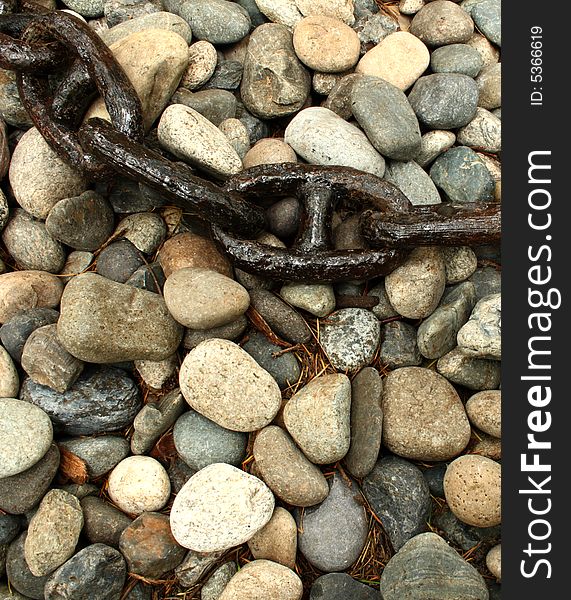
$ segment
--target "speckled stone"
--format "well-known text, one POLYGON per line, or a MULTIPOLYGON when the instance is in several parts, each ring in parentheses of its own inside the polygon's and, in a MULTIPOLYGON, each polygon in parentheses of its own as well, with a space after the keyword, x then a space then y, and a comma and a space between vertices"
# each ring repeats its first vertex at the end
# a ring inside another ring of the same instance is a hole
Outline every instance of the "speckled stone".
POLYGON ((295 520, 289 511, 281 507, 276 507, 270 521, 248 541, 248 546, 255 559, 266 559, 283 565, 293 570, 295 568, 297 545, 297 526, 295 520))
MULTIPOLYGON (((442 201, 440 195, 435 185, 425 170, 421 167, 414 160, 404 161, 390 160, 387 164, 385 175, 385 179, 398 187, 411 202, 414 206, 439 204, 442 201)), ((413 153, 416 156, 418 152, 413 153)))
POLYGON ((193 349, 200 343, 208 339, 216 338, 220 339, 237 340, 244 333, 248 326, 249 322, 246 316, 242 316, 234 321, 225 325, 205 330, 197 330, 187 329, 183 340, 183 344, 186 349, 193 349))
POLYGON ((498 0, 486 0, 476 4, 471 11, 471 15, 478 29, 493 43, 501 47, 501 2, 498 0))
POLYGON ((94 479, 106 473, 112 469, 129 454, 129 441, 123 437, 115 436, 98 436, 96 437, 84 437, 61 441, 59 445, 80 458, 85 462, 87 469, 90 478, 94 479))
POLYGON ((171 103, 176 104, 181 104, 189 107, 199 113, 214 125, 217 126, 226 119, 235 117, 237 112, 237 99, 232 93, 226 90, 208 89, 210 90, 200 90, 194 93, 183 88, 179 88, 171 97, 171 103))
POLYGON ((301 20, 303 16, 298 8, 295 0, 256 0, 256 3, 259 9, 270 21, 284 25, 290 30, 292 30, 296 23, 301 20))
POLYGON ((436 365, 437 371, 452 382, 472 390, 486 390, 495 389, 500 385, 501 364, 499 361, 475 358, 466 355, 460 348, 457 347, 439 359, 436 365))
MULTIPOLYGON (((27 531, 24 531, 8 548, 6 559, 6 568, 7 578, 13 591, 20 592, 24 598, 31 598, 35 600, 44 600, 44 589, 48 576, 36 577, 30 570, 24 555, 24 547, 27 536, 27 531)), ((6 600, 15 600, 13 595, 9 595, 6 600)))
POLYGON ((245 169, 262 164, 271 164, 287 162, 297 162, 297 157, 293 149, 281 139, 271 138, 262 138, 256 142, 254 146, 247 152, 243 160, 243 165, 245 169))
POLYGON ((495 294, 485 297, 478 301, 472 312, 469 319, 458 332, 458 346, 468 356, 497 360, 501 360, 501 294, 495 294))
POLYGON ((409 31, 428 45, 432 47, 465 42, 470 39, 474 31, 474 22, 467 12, 454 3, 447 0, 439 0, 426 4, 413 18, 409 31))
POLYGON ((201 589, 201 600, 218 600, 221 594, 228 583, 237 572, 236 562, 230 561, 217 568, 209 577, 205 582, 201 589))
POLYGON ((122 219, 117 226, 115 230, 115 235, 120 235, 131 242, 139 251, 149 255, 154 254, 166 237, 167 232, 167 228, 165 223, 161 216, 155 213, 145 212, 130 215, 122 219))
POLYGON ((227 138, 231 145, 242 160, 243 160, 250 147, 250 142, 249 133, 245 125, 240 120, 232 118, 233 119, 226 119, 220 123, 219 128, 227 138))
POLYGON ((132 519, 127 515, 102 498, 95 496, 86 496, 80 501, 84 517, 84 527, 83 532, 87 538, 92 544, 101 543, 115 548, 119 548, 119 542, 121 534, 126 527, 130 525, 132 519))
POLYGON ((378 590, 361 583, 346 573, 330 573, 319 577, 313 582, 310 592, 309 600, 378 600, 378 590))
POLYGON ((501 120, 490 112, 478 106, 475 117, 457 132, 457 139, 460 144, 485 152, 492 153, 497 153, 501 151, 501 120))
POLYGON ((329 109, 343 119, 348 120, 352 117, 352 91, 354 84, 365 76, 360 73, 351 73, 344 76, 336 83, 326 99, 323 103, 323 107, 329 109))
POLYGON ((0 346, 0 398, 13 398, 17 396, 20 388, 18 372, 10 355, 3 346, 0 346))
POLYGON ((501 581, 501 544, 498 544, 491 549, 486 556, 486 565, 490 571, 496 578, 499 581, 501 581))
POLYGON ((433 130, 424 134, 421 139, 420 149, 415 157, 415 162, 422 167, 426 167, 441 154, 453 146, 455 142, 456 138, 455 134, 451 131, 439 130, 433 130))
POLYGON ((147 29, 162 29, 179 34, 189 45, 192 39, 192 33, 189 25, 183 18, 170 12, 159 11, 154 13, 146 14, 124 21, 104 31, 99 34, 109 47, 113 44, 133 33, 147 29))
POLYGON ((501 438, 501 390, 485 390, 472 395, 468 400, 466 404, 466 411, 470 420, 476 427, 494 437, 501 438))
POLYGON ((502 68, 500 62, 489 66, 482 70, 476 80, 479 90, 479 98, 478 105, 485 109, 492 110, 501 107, 501 101, 502 83, 501 74, 502 68))
POLYGON ((417 344, 417 330, 413 325, 400 321, 393 321, 382 325, 381 330, 380 361, 390 369, 395 369, 408 366, 419 366, 423 360, 417 344))
POLYGON ((247 35, 251 26, 251 22, 248 12, 241 6, 235 3, 224 0, 186 0, 182 3, 180 14, 189 24, 196 39, 209 41, 213 44, 228 44, 237 42, 247 35))
POLYGON ((460 73, 472 77, 477 77, 483 66, 483 59, 477 50, 466 44, 453 44, 439 47, 431 53, 431 68, 434 73, 460 73))
POLYGON ((189 64, 182 77, 180 86, 192 91, 196 90, 203 86, 212 76, 215 70, 218 59, 215 47, 209 41, 202 40, 192 44, 189 48, 189 64))
POLYGON ((466 280, 477 270, 477 258, 472 248, 465 246, 461 247, 451 247, 443 248, 442 251, 445 264, 446 276, 446 281, 447 285, 456 284, 466 280))

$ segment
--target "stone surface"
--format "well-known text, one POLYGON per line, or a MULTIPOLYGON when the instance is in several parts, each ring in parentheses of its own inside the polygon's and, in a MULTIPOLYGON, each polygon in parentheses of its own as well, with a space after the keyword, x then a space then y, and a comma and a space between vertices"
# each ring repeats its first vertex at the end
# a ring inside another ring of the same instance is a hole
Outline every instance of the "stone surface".
POLYGON ((123 239, 110 244, 103 249, 98 256, 96 264, 96 273, 112 281, 119 283, 126 283, 136 271, 144 266, 145 262, 144 258, 140 252, 130 241, 123 239))
POLYGON ((204 584, 201 589, 201 600, 218 600, 224 589, 232 577, 236 574, 237 570, 236 562, 230 561, 217 568, 204 584))
POLYGON ((348 166, 372 173, 380 177, 384 176, 385 168, 385 162, 382 156, 378 153, 362 131, 344 120, 332 111, 322 107, 310 107, 301 111, 291 120, 286 129, 284 139, 295 151, 299 155, 311 164, 348 166))
POLYGON ((179 13, 189 24, 194 35, 197 39, 209 41, 213 44, 228 44, 237 42, 247 35, 251 26, 251 21, 247 11, 239 5, 225 0, 184 0, 179 13))
POLYGON ((498 293, 501 291, 501 272, 492 266, 488 267, 477 268, 475 272, 471 275, 470 280, 474 285, 476 290, 476 296, 478 300, 488 295, 498 293))
POLYGON ((235 117, 237 110, 237 99, 232 93, 226 90, 218 90, 214 89, 202 90, 193 93, 183 88, 179 88, 171 98, 171 103, 185 105, 199 113, 216 126, 226 119, 235 117))
POLYGON ((468 417, 474 426, 486 433, 496 438, 501 438, 501 390, 488 390, 476 393, 469 398, 466 404, 466 410, 468 417))
POLYGON ((192 39, 192 33, 189 25, 183 18, 170 12, 159 11, 154 13, 146 14, 124 21, 100 33, 100 37, 110 46, 133 33, 150 29, 161 29, 173 32, 179 34, 189 45, 192 39))
POLYGON ((378 461, 373 469, 363 481, 363 492, 372 509, 381 520, 393 547, 397 552, 409 539, 426 530, 431 508, 430 491, 423 475, 419 468, 404 459, 394 456, 387 456, 378 461))
POLYGON ((74 278, 66 287, 61 300, 61 312, 57 330, 59 340, 70 354, 88 362, 101 363, 110 363, 136 359, 161 360, 170 356, 175 352, 182 338, 182 328, 170 315, 164 301, 159 295, 112 281, 93 273, 85 273, 74 278))
POLYGON ((286 162, 297 162, 297 157, 293 149, 281 139, 269 138, 263 138, 257 142, 246 154, 243 160, 243 165, 245 169, 262 164, 272 164, 286 162))
POLYGON ((104 13, 108 26, 112 27, 120 23, 146 14, 150 14, 158 12, 162 8, 162 4, 153 0, 105 0, 104 5, 104 13))
POLYGON ((332 464, 343 458, 348 451, 350 443, 350 424, 351 390, 350 382, 347 376, 340 373, 317 376, 292 396, 284 408, 283 417, 288 431, 310 461, 317 464, 332 464))
POLYGON ((257 5, 262 14, 266 16, 270 21, 284 25, 289 29, 292 30, 296 23, 303 18, 303 16, 298 8, 295 0, 256 0, 257 5))
POLYGON ((436 366, 438 372, 452 382, 472 390, 486 390, 495 389, 499 386, 501 370, 499 361, 475 358, 466 355, 460 348, 457 347, 439 359, 436 366))
POLYGON ((111 470, 122 460, 129 454, 129 441, 123 437, 115 436, 99 436, 95 437, 86 437, 60 441, 60 446, 71 452, 83 460, 86 465, 89 477, 93 479, 97 478, 111 470))
POLYGON ((21 520, 19 516, 8 514, 0 514, 0 544, 5 545, 9 544, 13 541, 20 531, 21 525, 21 520))
POLYGON ((318 317, 325 317, 335 309, 335 298, 332 285, 328 284, 310 284, 298 282, 290 282, 281 287, 280 294, 282 298, 295 307, 300 308, 318 317))
POLYGON ((270 490, 261 480, 230 465, 220 463, 210 465, 197 473, 189 480, 176 496, 171 510, 170 521, 173 535, 180 545, 200 552, 212 552, 227 549, 246 542, 270 520, 274 509, 274 497, 270 490))
POLYGON ((336 83, 323 104, 323 107, 329 109, 343 119, 348 121, 352 116, 352 90, 354 85, 365 76, 360 73, 351 73, 344 76, 336 83))
POLYGON ((250 147, 250 142, 249 133, 245 125, 240 120, 230 118, 232 119, 226 119, 220 123, 219 128, 224 134, 240 158, 242 161, 250 147))
MULTIPOLYGON (((441 201, 440 195, 435 185, 425 170, 418 165, 414 160, 408 161, 402 161, 392 160, 387 163, 385 175, 385 179, 398 187, 411 202, 414 206, 439 204, 441 201)), ((418 151, 413 154, 418 155, 418 151)))
POLYGON ((482 70, 476 80, 479 90, 479 98, 478 105, 485 109, 492 110, 501 107, 501 93, 502 89, 501 80, 501 63, 497 63, 489 66, 482 70))
POLYGON ((464 42, 468 41, 474 32, 474 23, 471 17, 461 8, 456 4, 447 0, 439 0, 426 4, 413 18, 409 31, 428 45, 432 47, 464 42))
POLYGON ((430 64, 431 68, 434 73, 460 73, 472 77, 477 77, 483 66, 483 59, 477 50, 466 44, 452 44, 438 48, 432 52, 430 64))
POLYGON ((469 278, 477 269, 477 258, 472 248, 465 246, 460 247, 450 247, 442 249, 443 257, 445 262, 446 278, 447 285, 459 283, 469 278))
POLYGON ((490 112, 480 107, 478 107, 474 118, 457 132, 457 139, 460 144, 489 153, 497 153, 501 151, 501 120, 490 112))
POLYGON ((245 332, 249 322, 245 315, 232 322, 222 326, 205 330, 197 330, 187 329, 183 341, 184 348, 193 349, 200 343, 208 339, 218 338, 221 339, 236 340, 245 332))
MULTIPOLYGON (((8 548, 6 559, 6 574, 12 591, 20 592, 24 598, 31 598, 35 600, 44 600, 44 589, 48 576, 37 577, 31 572, 24 556, 24 547, 28 532, 24 531, 8 548)), ((14 600, 14 596, 8 596, 8 600, 14 600)))
POLYGON ((346 573, 330 573, 317 578, 312 585, 310 593, 309 600, 378 600, 378 591, 357 581, 352 577, 346 573))
POLYGON ((218 59, 215 47, 209 41, 202 40, 192 44, 189 48, 189 64, 182 77, 180 85, 189 90, 193 91, 203 86, 212 76, 215 70, 218 59))
POLYGON ((441 154, 453 146, 457 137, 453 132, 442 130, 432 130, 424 134, 421 139, 420 149, 415 157, 415 162, 422 167, 426 167, 441 154))
POLYGON ((422 533, 409 540, 387 564, 382 574, 380 589, 384 600, 408 600, 425 599, 437 597, 442 600, 452 600, 459 598, 466 600, 488 600, 488 591, 483 578, 475 568, 467 562, 439 536, 434 533, 422 533))
POLYGON ((415 327, 402 321, 393 321, 381 325, 381 341, 379 357, 382 363, 390 369, 395 369, 410 366, 419 366, 423 360, 417 344, 417 331, 415 327))
POLYGON ((179 377, 181 392, 191 407, 204 416, 221 426, 234 431, 252 431, 260 429, 272 421, 281 405, 281 393, 275 380, 264 370, 243 349, 228 340, 213 339, 204 341, 187 354, 181 366, 179 377))
POLYGON ((190 587, 197 583, 210 568, 217 563, 224 553, 224 551, 214 552, 197 552, 190 550, 181 564, 175 570, 175 576, 179 584, 185 587, 190 587))
POLYGON ((154 253, 162 243, 167 233, 167 228, 165 223, 161 216, 155 213, 145 212, 141 212, 126 217, 121 220, 115 230, 115 235, 120 235, 131 242, 139 251, 149 255, 154 253))
POLYGON ((138 360, 134 361, 134 366, 144 382, 149 387, 158 390, 162 389, 165 384, 174 376, 178 365, 178 356, 174 354, 169 357, 160 361, 154 361, 138 360))
POLYGON ((56 489, 48 491, 30 522, 24 546, 25 559, 33 575, 40 577, 52 572, 70 558, 74 553, 83 524, 83 513, 78 499, 70 493, 56 489))
POLYGON ((382 403, 383 415, 383 444, 394 453, 409 459, 425 461, 447 460, 459 454, 466 446, 470 440, 471 430, 463 405, 455 389, 444 377, 429 369, 418 367, 405 367, 391 372, 385 380, 382 403))
POLYGON ((451 510, 457 518, 467 524, 479 527, 492 527, 501 523, 501 465, 486 457, 475 455, 465 455, 456 459, 448 466, 444 480, 444 489, 446 500, 451 510))
POLYGON ((131 522, 131 518, 127 515, 102 498, 95 496, 87 496, 80 501, 84 517, 84 526, 83 533, 92 544, 97 544, 101 543, 114 548, 119 548, 119 542, 121 535, 124 530, 131 522))
POLYGON ((499 293, 486 296, 479 300, 473 310, 467 323, 462 326, 458 333, 458 346, 466 355, 497 360, 501 360, 501 297, 499 293))
POLYGON ((286 502, 295 506, 312 506, 324 500, 329 491, 326 479, 318 468, 308 460, 295 444, 290 435, 278 426, 269 426, 260 431, 256 437, 254 444, 253 451, 256 466, 265 482, 278 497, 286 502))
POLYGON ((486 565, 490 571, 496 578, 499 581, 501 581, 501 544, 498 544, 491 549, 486 556, 486 565))
POLYGON ((0 346, 0 398, 12 398, 17 396, 19 391, 19 376, 13 361, 10 355, 3 346, 0 346))
POLYGON ((294 518, 287 510, 281 507, 276 507, 270 521, 247 542, 254 559, 266 559, 285 566, 293 570, 295 567, 297 547, 297 526, 294 518))
POLYGON ((48 414, 57 432, 72 435, 86 435, 118 431, 130 425, 141 406, 141 401, 136 383, 122 370, 112 367, 87 368, 68 391, 63 394, 34 382, 29 378, 24 380, 20 394, 22 399, 36 405, 48 414))

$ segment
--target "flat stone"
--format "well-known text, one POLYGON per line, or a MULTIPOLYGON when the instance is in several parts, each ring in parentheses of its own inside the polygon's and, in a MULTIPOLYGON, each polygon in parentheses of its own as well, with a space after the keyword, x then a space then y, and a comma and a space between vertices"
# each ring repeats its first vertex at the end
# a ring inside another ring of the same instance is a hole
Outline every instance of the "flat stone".
MULTIPOLYGON (((385 179, 398 187, 411 202, 414 206, 428 205, 432 205, 441 203, 441 197, 435 185, 426 171, 413 160, 409 161, 402 161, 392 160, 387 163, 385 175, 385 179)), ((418 155, 418 151, 413 154, 418 155)))
POLYGON ((349 568, 359 557, 364 547, 368 532, 368 523, 366 513, 360 497, 359 489, 355 480, 349 485, 337 472, 330 481, 329 495, 320 505, 305 509, 302 515, 298 513, 297 518, 299 530, 298 537, 299 550, 312 565, 324 572, 340 571, 349 568))
POLYGON ((245 169, 262 164, 271 164, 287 162, 297 162, 297 157, 293 149, 281 139, 269 138, 262 138, 256 142, 254 146, 247 152, 243 160, 243 165, 245 169))
POLYGON ((115 235, 120 235, 131 242, 139 251, 149 255, 154 254, 166 237, 167 229, 165 222, 159 214, 148 212, 142 212, 126 216, 120 221, 115 230, 115 235))
POLYGON ((17 397, 20 387, 19 382, 19 376, 13 361, 10 355, 4 347, 0 346, 0 397, 4 398, 17 397))
POLYGON ((232 340, 239 339, 248 327, 249 322, 246 316, 242 316, 234 321, 222 326, 203 330, 197 330, 187 329, 183 341, 183 346, 187 349, 192 349, 205 340, 214 338, 232 340))
POLYGON ((380 589, 384 600, 409 600, 436 597, 442 600, 452 600, 459 598, 466 600, 488 600, 488 592, 484 579, 474 567, 466 561, 438 535, 430 532, 420 534, 409 540, 387 564, 382 574, 380 589))
POLYGON ((475 24, 478 28, 486 37, 489 41, 501 47, 501 3, 497 0, 485 0, 487 1, 477 3, 472 9, 471 14, 475 24))
POLYGON ((180 14, 189 24, 196 39, 209 41, 213 44, 228 44, 238 42, 248 34, 251 26, 251 22, 248 12, 241 6, 225 0, 185 0, 180 9, 180 14))
POLYGON ((497 360, 501 360, 501 295, 497 293, 480 299, 474 308, 467 323, 462 326, 458 333, 458 346, 466 355, 497 360))
POLYGON ((66 287, 61 300, 61 312, 57 330, 59 340, 70 354, 88 362, 109 363, 138 359, 161 360, 170 356, 175 352, 182 338, 182 328, 171 316, 162 297, 156 294, 111 281, 95 273, 85 273, 74 278, 66 287))
POLYGON ((501 365, 499 361, 476 358, 466 355, 458 346, 451 351, 439 359, 436 366, 438 372, 452 382, 472 390, 486 390, 495 389, 500 385, 501 365))
POLYGON ((160 391, 166 383, 175 375, 176 370, 179 365, 177 354, 171 356, 161 361, 154 361, 138 360, 134 361, 135 368, 141 377, 144 383, 149 387, 160 391))
POLYGON ((479 98, 478 105, 484 109, 491 110, 501 108, 501 99, 502 83, 501 72, 502 70, 501 63, 496 63, 484 68, 476 80, 479 90, 479 98))
POLYGON ((386 323, 381 326, 381 341, 379 357, 382 363, 390 369, 396 369, 409 366, 419 366, 422 362, 422 356, 417 344, 417 331, 415 327, 402 321, 395 321, 386 323))
POLYGON ((39 407, 48 414, 56 432, 71 435, 85 435, 114 432, 128 427, 141 407, 141 401, 137 385, 123 370, 112 367, 93 367, 85 370, 67 392, 60 393, 34 382, 28 377, 23 382, 20 394, 22 399, 39 407))
POLYGON ((466 411, 469 419, 477 428, 494 437, 501 438, 501 390, 485 390, 472 395, 468 400, 466 404, 466 411))
POLYGON ((62 490, 53 489, 49 491, 45 496, 29 524, 28 533, 24 546, 25 559, 33 575, 40 577, 49 574, 73 556, 83 524, 83 514, 78 498, 62 490))
POLYGON ((374 468, 363 481, 363 492, 372 509, 381 520, 393 547, 397 552, 409 539, 426 530, 431 508, 431 500, 429 488, 420 469, 411 463, 399 457, 393 456, 387 456, 378 461, 374 468))
POLYGON ((417 79, 421 76, 428 67, 430 62, 430 54, 425 44, 416 36, 404 31, 398 31, 388 35, 362 57, 356 69, 357 73, 378 77, 404 91, 414 84, 417 79))
POLYGON ((317 464, 332 464, 343 458, 348 453, 350 442, 350 421, 351 389, 348 377, 340 373, 317 376, 292 396, 285 406, 283 414, 284 422, 290 434, 310 461, 317 464))
POLYGON ((100 36, 107 45, 110 46, 133 33, 151 29, 161 29, 173 32, 179 34, 189 45, 192 39, 192 33, 189 24, 181 17, 170 12, 161 11, 148 14, 144 14, 122 22, 100 33, 100 36))
POLYGON ((87 180, 80 172, 70 166, 57 156, 35 127, 31 127, 21 138, 12 154, 9 171, 9 179, 13 194, 18 204, 32 216, 39 219, 45 219, 51 209, 59 200, 80 194, 86 190, 88 186, 87 180))
POLYGON ((210 465, 197 473, 189 480, 176 496, 171 511, 170 520, 172 532, 178 543, 185 547, 201 552, 212 552, 227 549, 246 542, 270 520, 274 509, 274 497, 270 490, 261 480, 230 465, 219 463, 210 465))
POLYGON ((270 426, 265 428, 257 434, 254 444, 253 451, 256 466, 265 482, 276 495, 289 504, 296 506, 313 506, 324 500, 328 494, 329 490, 326 479, 318 468, 308 460, 295 444, 290 435, 278 426, 270 426))
MULTIPOLYGON (((48 576, 36 577, 30 570, 24 555, 24 545, 28 534, 25 530, 8 548, 6 559, 6 574, 12 591, 20 592, 24 598, 31 598, 35 600, 44 600, 44 589, 48 576)), ((14 596, 10 595, 7 600, 14 600, 14 596)))
POLYGON ((60 441, 60 446, 77 456, 85 462, 90 479, 98 478, 112 469, 129 454, 129 442, 124 437, 112 436, 100 436, 96 437, 86 437, 60 441))
POLYGON ((471 429, 462 403, 455 389, 444 377, 429 369, 418 367, 406 367, 390 372, 385 380, 382 403, 383 415, 383 443, 388 449, 402 457, 414 460, 428 461, 447 460, 459 454, 467 445, 470 439, 471 429))
POLYGON ((276 507, 270 521, 247 542, 254 559, 266 559, 285 566, 293 570, 295 567, 297 547, 297 526, 295 520, 289 511, 281 507, 276 507))
POLYGON ((186 550, 176 542, 171 532, 168 515, 152 512, 145 512, 133 521, 123 532, 120 539, 120 549, 127 563, 129 572, 148 578, 160 579, 166 573, 177 567, 184 559, 186 550))
POLYGON ((438 0, 425 5, 414 17, 410 26, 410 32, 431 47, 467 42, 474 32, 474 22, 467 12, 453 2, 446 0, 438 0))
POLYGON ((105 544, 114 548, 119 548, 119 543, 120 537, 125 528, 131 524, 131 518, 127 515, 102 498, 95 496, 87 496, 80 501, 84 517, 84 527, 83 532, 89 541, 93 544, 105 544))
POLYGON ((289 29, 292 30, 298 21, 300 21, 303 17, 297 6, 296 0, 256 0, 257 5, 262 14, 266 16, 270 21, 284 25, 289 29))
POLYGON ((378 591, 375 589, 359 582, 346 573, 330 573, 319 577, 313 582, 310 592, 309 600, 378 600, 378 591))
POLYGON ((236 562, 230 561, 217 568, 203 585, 201 589, 201 600, 218 600, 222 592, 230 580, 237 572, 236 562))
POLYGON ((171 103, 185 105, 199 113, 216 126, 226 119, 235 117, 237 112, 237 99, 230 91, 214 89, 202 90, 196 92, 192 92, 183 88, 179 88, 171 97, 171 103))
POLYGON ((477 77, 483 66, 483 59, 478 51, 472 47, 466 44, 452 44, 438 48, 432 52, 430 62, 433 73, 460 73, 472 77, 477 77))
POLYGON ((311 164, 344 166, 351 167, 383 177, 385 170, 385 161, 369 141, 366 136, 360 129, 349 123, 327 108, 319 107, 310 107, 299 112, 290 122, 285 131, 285 140, 295 151, 299 155, 311 164))
POLYGON ((415 162, 420 166, 424 168, 428 166, 434 159, 454 145, 456 137, 453 132, 442 130, 433 130, 427 132, 422 136, 419 150, 415 157, 415 162))

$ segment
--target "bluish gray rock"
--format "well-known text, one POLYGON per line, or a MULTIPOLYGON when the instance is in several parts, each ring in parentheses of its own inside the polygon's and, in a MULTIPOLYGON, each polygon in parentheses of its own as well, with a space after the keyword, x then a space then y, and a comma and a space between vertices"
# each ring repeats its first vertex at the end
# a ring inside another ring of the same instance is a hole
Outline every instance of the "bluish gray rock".
POLYGON ((381 326, 381 335, 380 358, 381 362, 386 365, 390 370, 408 366, 419 366, 422 362, 422 357, 417 344, 417 330, 413 325, 400 321, 392 321, 381 326))
POLYGON ((188 22, 195 38, 201 40, 206 40, 214 44, 228 44, 238 42, 249 33, 251 25, 251 21, 247 10, 238 4, 224 0, 185 0, 180 9, 180 16, 188 22))
POLYGON ((159 0, 104 0, 104 14, 110 28, 125 21, 131 20, 144 15, 162 11, 162 2, 159 0))
POLYGON ((19 532, 21 528, 22 522, 20 517, 12 514, 0 514, 0 545, 8 544, 12 542, 19 532))
MULTIPOLYGON (((477 269, 469 279, 475 287, 477 301, 487 295, 501 292, 501 272, 493 267, 490 266, 486 267, 482 267, 477 269)), ((0 336, 2 331, 0 328, 0 336)))
POLYGON ((462 522, 448 509, 446 510, 436 515, 433 521, 433 525, 443 532, 444 535, 449 542, 467 551, 480 544, 492 547, 501 540, 501 526, 487 527, 475 527, 462 522))
POLYGON ((457 347, 450 352, 440 358, 437 363, 436 366, 438 372, 452 382, 472 390, 486 390, 497 389, 500 383, 501 365, 499 361, 475 358, 466 355, 457 347))
POLYGON ((330 573, 317 578, 312 585, 310 592, 309 600, 379 600, 378 591, 373 588, 359 582, 346 573, 330 573))
POLYGON ((137 270, 145 265, 145 261, 140 251, 128 240, 121 240, 112 243, 102 250, 97 259, 96 272, 106 278, 119 283, 125 283, 137 270))
POLYGON ((475 5, 471 12, 472 17, 479 30, 493 43, 501 47, 501 2, 498 0, 486 0, 475 5))
POLYGON ((426 171, 415 162, 416 161, 388 161, 385 173, 385 179, 396 185, 415 206, 422 205, 432 205, 441 203, 441 197, 434 183, 426 171))
POLYGON ((12 588, 27 598, 35 600, 44 600, 44 586, 49 576, 42 576, 38 577, 32 574, 27 564, 24 554, 24 546, 27 536, 27 531, 25 531, 17 538, 12 542, 8 548, 6 559, 6 570, 7 578, 12 588))
POLYGON ((183 88, 179 88, 179 90, 173 94, 171 101, 173 103, 183 104, 195 110, 215 125, 218 126, 223 120, 236 117, 237 103, 236 97, 230 92, 226 90, 211 89, 192 92, 183 88))
POLYGON ((86 463, 87 470, 90 478, 94 479, 108 472, 115 467, 118 463, 129 455, 129 443, 126 438, 117 436, 99 436, 95 437, 85 437, 61 441, 59 444, 80 458, 86 463))
POLYGON ((483 60, 479 52, 475 49, 467 44, 451 44, 436 49, 432 52, 430 65, 434 73, 460 73, 474 78, 479 74, 483 66, 483 60))

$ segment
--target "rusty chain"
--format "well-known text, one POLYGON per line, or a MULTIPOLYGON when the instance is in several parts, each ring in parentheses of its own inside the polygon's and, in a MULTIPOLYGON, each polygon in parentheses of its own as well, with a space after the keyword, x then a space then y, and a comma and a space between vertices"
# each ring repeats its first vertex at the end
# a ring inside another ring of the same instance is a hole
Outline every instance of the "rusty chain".
POLYGON ((131 83, 105 43, 80 19, 61 11, 47 11, 30 1, 0 0, 0 68, 16 71, 20 97, 35 126, 58 155, 93 180, 110 177, 113 171, 150 186, 179 207, 210 223, 213 237, 236 266, 246 271, 285 280, 331 281, 365 279, 387 274, 404 261, 410 248, 423 245, 469 245, 495 243, 500 240, 501 224, 500 204, 495 203, 442 204, 428 207, 415 207, 394 185, 373 175, 345 167, 325 167, 289 163, 255 167, 230 178, 221 186, 196 176, 183 164, 171 161, 142 144, 144 134, 141 103, 131 83), (264 204, 286 196, 296 196, 302 204, 303 216, 300 231, 291 249, 275 248, 246 239, 262 231, 265 225, 264 204), (340 206, 360 213, 361 232, 371 248, 363 250, 334 250, 331 241, 331 225, 333 209, 340 206), (98 92, 102 96, 111 120, 91 119, 82 124, 86 110, 98 92))

